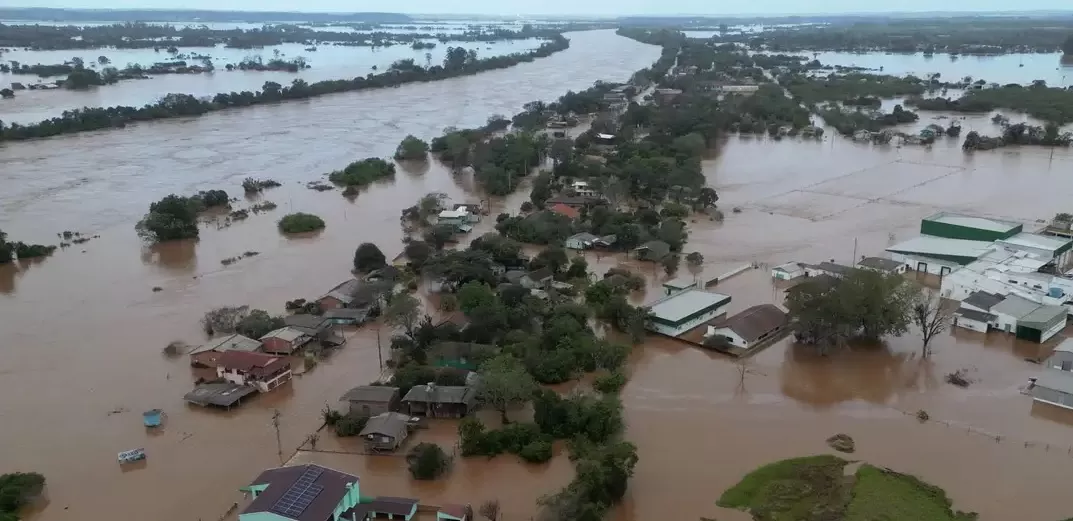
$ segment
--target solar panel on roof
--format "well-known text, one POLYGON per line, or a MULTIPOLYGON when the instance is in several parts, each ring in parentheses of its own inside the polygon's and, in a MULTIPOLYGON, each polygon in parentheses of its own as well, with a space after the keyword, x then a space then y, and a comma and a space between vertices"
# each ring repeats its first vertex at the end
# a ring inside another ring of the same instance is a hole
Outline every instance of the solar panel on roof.
POLYGON ((271 510, 277 513, 293 519, 300 517, 313 501, 323 490, 323 486, 314 483, 324 471, 318 467, 309 467, 281 497, 273 506, 271 510))

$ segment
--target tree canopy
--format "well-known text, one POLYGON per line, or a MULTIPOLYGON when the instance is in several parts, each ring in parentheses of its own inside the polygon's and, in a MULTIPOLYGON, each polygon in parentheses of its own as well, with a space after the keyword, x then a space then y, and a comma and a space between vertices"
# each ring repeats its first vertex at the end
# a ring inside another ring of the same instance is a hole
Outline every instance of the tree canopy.
POLYGON ((359 272, 369 272, 382 267, 386 266, 386 258, 376 244, 366 242, 359 245, 355 252, 353 262, 354 269, 359 272))
POLYGON ((397 148, 394 157, 398 160, 425 160, 429 151, 429 145, 424 141, 412 135, 407 135, 402 141, 397 148))
POLYGON ((507 418, 508 409, 512 406, 528 401, 536 390, 537 385, 522 363, 511 355, 501 355, 483 363, 480 368, 479 373, 481 377, 478 395, 482 402, 488 404, 500 413, 504 424, 508 423, 507 418))
POLYGON ((378 180, 395 177, 396 169, 395 165, 380 158, 367 158, 349 164, 344 169, 335 171, 329 174, 329 180, 334 183, 346 186, 364 186, 378 180))
POLYGON ((307 213, 298 212, 287 215, 280 219, 278 224, 279 230, 285 233, 301 233, 319 230, 325 228, 325 222, 318 216, 307 213))
POLYGON ((830 277, 818 277, 806 279, 788 291, 786 304, 795 334, 799 342, 814 345, 822 352, 844 345, 853 338, 876 340, 888 335, 899 336, 906 331, 911 322, 911 313, 919 291, 899 274, 886 274, 872 270, 852 269, 841 279, 830 277))

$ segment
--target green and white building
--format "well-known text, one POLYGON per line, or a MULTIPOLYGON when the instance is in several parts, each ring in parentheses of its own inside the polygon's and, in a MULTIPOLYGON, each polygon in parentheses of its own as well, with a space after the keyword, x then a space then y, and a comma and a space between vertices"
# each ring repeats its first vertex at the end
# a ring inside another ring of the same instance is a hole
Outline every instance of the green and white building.
POLYGON ((731 300, 730 296, 718 293, 709 292, 694 288, 691 288, 668 295, 648 305, 650 309, 650 319, 648 323, 648 330, 668 336, 676 337, 703 324, 707 321, 726 313, 726 309, 731 300))

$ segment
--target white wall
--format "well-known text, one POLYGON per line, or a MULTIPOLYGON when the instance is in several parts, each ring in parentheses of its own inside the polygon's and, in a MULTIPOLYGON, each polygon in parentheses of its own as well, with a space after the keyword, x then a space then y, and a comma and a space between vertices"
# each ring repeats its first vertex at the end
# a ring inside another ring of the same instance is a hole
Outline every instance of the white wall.
POLYGON ((743 348, 748 348, 748 342, 735 333, 731 328, 715 328, 709 327, 708 330, 710 334, 706 336, 720 335, 726 337, 731 345, 743 348))
POLYGON ((937 275, 941 274, 942 268, 947 267, 951 272, 961 267, 957 262, 946 261, 891 252, 891 259, 909 265, 907 269, 909 272, 916 271, 920 261, 926 263, 926 273, 937 275))
POLYGON ((1016 334, 1016 320, 1013 316, 1000 313, 995 313, 996 317, 996 325, 997 329, 1008 332, 1011 334, 1016 334))
POLYGON ((1054 336, 1066 327, 1067 323, 1067 319, 1063 319, 1063 320, 1050 329, 1043 332, 1042 331, 1040 343, 1046 342, 1046 341, 1054 336))
POLYGON ((981 322, 963 317, 959 316, 954 316, 954 325, 967 329, 983 333, 988 332, 988 324, 984 322, 981 322))

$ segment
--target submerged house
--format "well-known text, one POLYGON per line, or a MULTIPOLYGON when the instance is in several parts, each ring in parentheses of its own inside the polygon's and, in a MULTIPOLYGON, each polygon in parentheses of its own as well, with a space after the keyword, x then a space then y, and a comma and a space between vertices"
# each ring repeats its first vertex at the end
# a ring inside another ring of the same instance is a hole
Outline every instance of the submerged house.
POLYGON ((393 451, 399 448, 408 436, 410 429, 410 415, 394 412, 384 412, 368 419, 366 425, 360 432, 359 436, 363 439, 366 450, 372 452, 393 451))
POLYGON ((996 327, 1003 331, 1014 334, 1017 338, 1039 343, 1044 342, 1058 333, 1066 326, 1067 318, 1067 309, 1062 306, 1041 305, 1016 295, 1007 295, 1004 300, 991 308, 990 312, 996 316, 996 327))
POLYGON ((339 399, 346 403, 349 413, 367 417, 384 413, 398 411, 401 403, 400 391, 398 387, 362 385, 352 388, 339 399))
POLYGON ((885 258, 879 257, 865 257, 856 264, 859 268, 871 270, 889 274, 901 274, 906 272, 906 265, 900 262, 885 258))
POLYGON ((211 341, 190 351, 189 355, 191 365, 197 367, 216 367, 218 358, 225 352, 230 351, 255 352, 260 351, 262 347, 262 342, 239 334, 231 334, 211 341))
POLYGON ((782 280, 791 280, 805 276, 805 268, 803 264, 798 262, 786 262, 788 263, 781 264, 772 268, 771 275, 773 279, 782 280))
POLYGON ((636 258, 639 260, 643 260, 655 262, 660 262, 671 253, 671 248, 669 244, 663 241, 655 240, 644 243, 633 250, 636 258))
POLYGON ((361 504, 359 479, 352 475, 314 464, 282 467, 265 470, 247 486, 239 490, 252 496, 252 502, 239 512, 238 521, 279 521, 283 520, 300 521, 359 521, 365 519, 368 511, 361 504))
POLYGON ((277 329, 266 334, 259 339, 263 346, 263 350, 267 353, 289 355, 303 346, 313 338, 303 331, 296 328, 284 326, 286 327, 277 329))
POLYGON ((409 414, 433 417, 443 417, 458 418, 466 416, 475 409, 477 392, 474 388, 467 386, 440 386, 430 383, 426 385, 417 385, 411 388, 402 401, 409 414))
POLYGON ((748 350, 766 342, 779 337, 780 333, 784 333, 789 322, 787 313, 772 304, 763 304, 748 308, 741 312, 708 326, 705 339, 717 337, 729 347, 735 347, 748 350))
POLYGON ((258 353, 235 351, 227 351, 218 359, 217 368, 217 376, 226 381, 239 385, 245 385, 253 387, 261 392, 268 392, 291 380, 292 374, 290 363, 284 357, 258 353))
POLYGON ((566 249, 581 250, 592 248, 599 237, 593 234, 587 232, 583 232, 571 236, 565 240, 565 245, 566 249))

